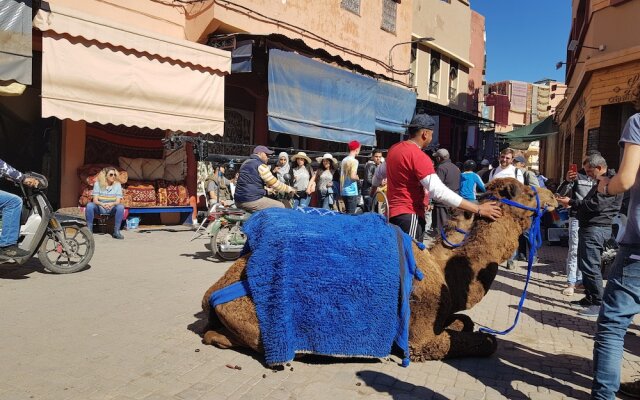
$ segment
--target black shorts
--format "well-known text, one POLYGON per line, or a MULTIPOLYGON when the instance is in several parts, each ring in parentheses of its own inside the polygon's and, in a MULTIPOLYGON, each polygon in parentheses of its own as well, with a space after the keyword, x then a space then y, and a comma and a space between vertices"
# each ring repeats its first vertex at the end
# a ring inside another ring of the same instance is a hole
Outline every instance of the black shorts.
POLYGON ((402 231, 403 231, 412 237, 418 242, 422 242, 425 228, 426 222, 424 217, 419 217, 415 214, 403 214, 390 218, 389 222, 400 227, 402 231))

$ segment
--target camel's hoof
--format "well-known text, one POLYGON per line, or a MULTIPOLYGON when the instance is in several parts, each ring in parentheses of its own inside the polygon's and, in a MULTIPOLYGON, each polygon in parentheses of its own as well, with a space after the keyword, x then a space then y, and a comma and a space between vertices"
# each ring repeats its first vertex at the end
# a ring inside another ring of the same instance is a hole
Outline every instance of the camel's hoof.
POLYGON ((493 335, 485 333, 479 333, 484 336, 483 340, 483 344, 479 347, 477 355, 481 357, 486 357, 490 356, 496 352, 498 344, 497 338, 493 335))

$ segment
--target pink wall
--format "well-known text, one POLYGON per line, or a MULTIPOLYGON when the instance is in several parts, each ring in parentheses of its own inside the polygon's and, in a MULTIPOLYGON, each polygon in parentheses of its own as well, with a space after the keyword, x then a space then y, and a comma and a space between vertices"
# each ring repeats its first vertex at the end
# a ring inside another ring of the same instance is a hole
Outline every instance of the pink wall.
POLYGON ((486 46, 485 39, 485 20, 484 16, 472 10, 471 17, 471 32, 469 56, 471 62, 475 66, 469 70, 468 92, 471 99, 468 103, 468 110, 474 115, 478 105, 474 100, 475 92, 479 90, 480 94, 479 99, 482 99, 482 94, 483 90, 482 83, 485 77, 484 70, 486 46))

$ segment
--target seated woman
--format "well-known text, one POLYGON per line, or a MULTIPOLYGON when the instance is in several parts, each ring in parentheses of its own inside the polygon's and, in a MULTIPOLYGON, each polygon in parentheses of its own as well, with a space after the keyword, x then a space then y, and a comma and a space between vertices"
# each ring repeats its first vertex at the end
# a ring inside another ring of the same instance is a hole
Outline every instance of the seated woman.
POLYGON ((98 175, 93 188, 93 197, 92 202, 88 203, 85 210, 86 219, 89 230, 93 232, 93 222, 95 214, 102 215, 115 215, 115 227, 112 236, 116 239, 125 239, 121 233, 120 229, 124 215, 123 194, 121 184, 117 180, 118 173, 116 169, 112 167, 105 167, 98 175))
POLYGON ((225 176, 226 168, 224 165, 216 165, 214 168, 213 173, 206 178, 206 190, 211 202, 221 204, 226 206, 231 204, 233 202, 230 182, 225 176))

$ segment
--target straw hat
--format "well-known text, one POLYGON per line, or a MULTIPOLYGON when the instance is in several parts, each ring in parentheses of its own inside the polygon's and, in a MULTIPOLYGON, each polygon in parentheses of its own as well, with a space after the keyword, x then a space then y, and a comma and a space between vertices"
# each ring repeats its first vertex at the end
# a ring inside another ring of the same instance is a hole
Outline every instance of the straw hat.
POLYGON ((329 153, 325 153, 322 157, 318 157, 317 156, 316 161, 321 164, 324 159, 328 159, 332 162, 334 169, 338 163, 337 159, 336 159, 329 153))
POLYGON ((300 158, 305 160, 308 162, 306 163, 311 163, 311 159, 307 156, 305 152, 298 152, 298 153, 292 156, 290 160, 295 161, 300 158))

